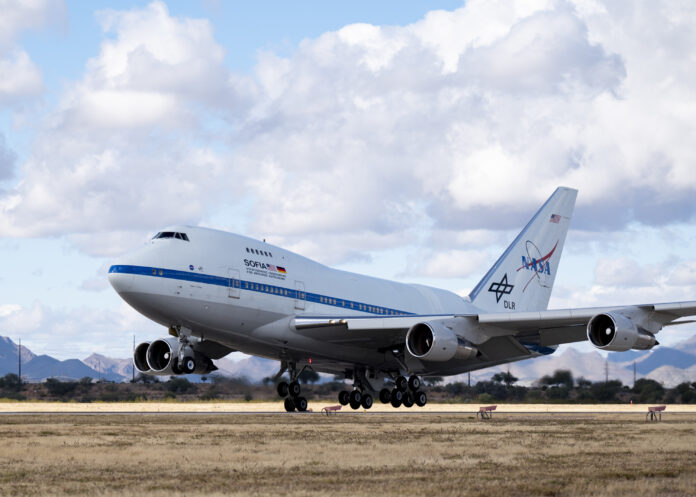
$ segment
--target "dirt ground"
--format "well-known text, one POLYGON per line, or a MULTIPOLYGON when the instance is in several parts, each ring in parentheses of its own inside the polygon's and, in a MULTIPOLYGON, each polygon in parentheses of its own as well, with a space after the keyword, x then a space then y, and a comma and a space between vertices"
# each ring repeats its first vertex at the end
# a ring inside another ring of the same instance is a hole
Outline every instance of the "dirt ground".
POLYGON ((356 495, 499 496, 538 495, 543 496, 696 495, 696 414, 665 414, 662 422, 647 422, 641 413, 599 414, 576 413, 566 414, 496 414, 492 420, 481 421, 472 414, 339 414, 330 417, 317 414, 113 414, 24 414, 0 416, 0 495, 152 495, 156 496, 249 495, 356 495))

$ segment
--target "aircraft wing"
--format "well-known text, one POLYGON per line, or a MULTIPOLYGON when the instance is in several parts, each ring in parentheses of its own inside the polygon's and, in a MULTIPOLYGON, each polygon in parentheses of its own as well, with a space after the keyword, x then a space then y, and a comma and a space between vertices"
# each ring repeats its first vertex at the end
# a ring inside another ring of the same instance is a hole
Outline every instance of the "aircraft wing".
POLYGON ((629 318, 642 328, 655 333, 665 326, 694 321, 676 321, 684 317, 696 315, 696 301, 685 302, 552 310, 528 312, 490 313, 463 315, 422 315, 366 317, 344 316, 297 316, 292 323, 299 334, 320 338, 329 343, 353 344, 359 346, 389 347, 403 344, 406 332, 415 324, 433 321, 443 321, 457 333, 478 345, 496 337, 512 337, 524 342, 548 346, 587 340, 586 327, 591 318, 599 314, 610 312, 620 314, 629 318))

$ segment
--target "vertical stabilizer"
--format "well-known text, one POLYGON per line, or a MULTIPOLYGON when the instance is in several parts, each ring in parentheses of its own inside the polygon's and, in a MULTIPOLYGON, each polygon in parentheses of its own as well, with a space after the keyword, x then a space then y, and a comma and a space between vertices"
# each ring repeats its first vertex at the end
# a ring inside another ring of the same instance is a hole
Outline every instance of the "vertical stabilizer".
POLYGON ((559 187, 532 218, 493 266, 476 286, 469 296, 474 305, 490 312, 543 310, 547 308, 577 195, 577 190, 563 187, 559 187))

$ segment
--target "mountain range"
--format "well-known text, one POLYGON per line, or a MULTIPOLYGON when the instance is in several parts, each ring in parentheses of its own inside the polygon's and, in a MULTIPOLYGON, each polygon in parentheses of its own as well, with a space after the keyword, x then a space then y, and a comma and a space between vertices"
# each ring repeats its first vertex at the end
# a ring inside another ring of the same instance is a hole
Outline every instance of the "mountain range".
MULTIPOLYGON (((696 382, 696 336, 671 347, 660 346, 648 351, 631 351, 620 353, 610 353, 604 356, 597 351, 582 352, 572 347, 563 346, 555 353, 547 356, 472 372, 471 377, 472 382, 488 380, 497 372, 509 371, 519 379, 519 384, 529 386, 544 375, 551 375, 557 369, 570 369, 575 378, 583 377, 592 381, 604 381, 606 369, 610 379, 617 379, 627 385, 633 385, 634 367, 637 378, 651 378, 670 388, 685 381, 696 382)), ((82 360, 70 359, 61 361, 47 355, 37 355, 22 346, 22 377, 29 382, 42 381, 50 377, 67 380, 88 377, 118 382, 132 380, 132 359, 111 358, 95 353, 82 360)), ((215 374, 233 377, 244 377, 253 382, 259 382, 266 377, 273 376, 278 370, 279 365, 277 361, 250 356, 236 360, 225 358, 214 361, 219 369, 215 374)), ((0 376, 10 373, 17 373, 18 361, 18 346, 9 338, 0 336, 0 376)), ((468 381, 468 374, 445 378, 446 383, 457 381, 468 381)), ((198 376, 192 375, 190 380, 199 380, 198 376)))

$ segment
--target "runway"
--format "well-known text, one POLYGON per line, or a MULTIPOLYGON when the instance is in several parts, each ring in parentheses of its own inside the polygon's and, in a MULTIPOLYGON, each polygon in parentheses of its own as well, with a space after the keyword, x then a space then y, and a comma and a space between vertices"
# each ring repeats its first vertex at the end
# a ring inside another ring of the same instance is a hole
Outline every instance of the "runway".
MULTIPOLYGON (((35 402, 0 402, 0 415, 39 414, 103 414, 107 415, 124 414, 144 414, 155 415, 159 414, 242 415, 254 414, 259 415, 286 414, 281 401, 276 402, 150 402, 128 403, 95 402, 89 403, 35 402)), ((509 414, 646 414, 649 404, 498 404, 494 415, 509 414)), ((376 404, 369 410, 359 409, 354 411, 345 405, 337 414, 440 415, 475 415, 483 404, 465 404, 431 403, 422 408, 415 407, 395 409, 389 405, 376 404)), ((336 405, 335 401, 310 401, 308 413, 291 413, 299 415, 321 414, 323 407, 336 405)), ((668 404, 665 413, 696 414, 696 405, 668 404)))

